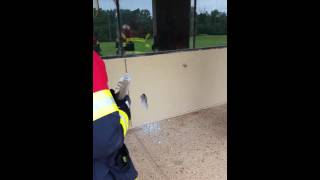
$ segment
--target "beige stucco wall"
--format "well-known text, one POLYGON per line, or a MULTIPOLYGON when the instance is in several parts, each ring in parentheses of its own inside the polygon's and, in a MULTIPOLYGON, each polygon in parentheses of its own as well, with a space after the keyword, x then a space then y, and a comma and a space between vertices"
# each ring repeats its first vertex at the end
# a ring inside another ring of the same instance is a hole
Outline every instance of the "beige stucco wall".
MULTIPOLYGON (((152 122, 165 119, 212 106, 223 104, 227 102, 227 48, 219 48, 206 50, 182 52, 127 58, 127 68, 129 73, 132 77, 132 82, 130 88, 130 96, 132 100, 132 126, 138 126, 148 122, 152 122), (143 93, 147 94, 149 107, 147 111, 141 104, 139 96, 143 93)), ((114 87, 118 80, 125 72, 125 63, 124 58, 105 60, 110 82, 110 87, 114 87)))

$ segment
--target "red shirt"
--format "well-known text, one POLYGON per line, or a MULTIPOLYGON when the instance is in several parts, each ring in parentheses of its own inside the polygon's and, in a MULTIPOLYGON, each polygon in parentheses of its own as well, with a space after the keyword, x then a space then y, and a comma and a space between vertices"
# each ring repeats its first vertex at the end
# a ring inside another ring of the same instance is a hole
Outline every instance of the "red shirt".
POLYGON ((93 92, 99 91, 105 89, 109 89, 108 84, 108 80, 107 73, 106 69, 105 64, 100 56, 94 51, 93 52, 93 92))

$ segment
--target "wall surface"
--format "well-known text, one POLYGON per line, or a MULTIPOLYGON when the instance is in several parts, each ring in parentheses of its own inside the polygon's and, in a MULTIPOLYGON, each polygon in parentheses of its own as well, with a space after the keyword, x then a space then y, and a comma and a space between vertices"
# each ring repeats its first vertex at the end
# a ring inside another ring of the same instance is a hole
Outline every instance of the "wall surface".
MULTIPOLYGON (((178 52, 174 53, 126 58, 127 64, 127 69, 132 78, 130 89, 130 95, 132 102, 132 123, 133 127, 141 125, 145 123, 157 121, 181 115, 190 112, 226 103, 227 101, 227 48, 219 48, 215 49, 211 49, 195 51, 178 52), (140 97, 142 93, 146 94, 148 101, 148 109, 144 108, 141 103, 140 97)), ((109 84, 111 88, 114 87, 120 78, 125 72, 125 58, 112 59, 105 60, 109 78, 109 84)))

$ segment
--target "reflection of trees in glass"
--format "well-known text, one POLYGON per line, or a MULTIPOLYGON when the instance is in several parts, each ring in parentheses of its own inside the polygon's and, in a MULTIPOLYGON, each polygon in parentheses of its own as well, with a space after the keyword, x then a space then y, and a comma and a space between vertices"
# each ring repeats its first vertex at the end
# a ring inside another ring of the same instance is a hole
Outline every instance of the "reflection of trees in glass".
MULTIPOLYGON (((116 14, 116 10, 105 10, 99 9, 99 12, 96 17, 95 15, 93 18, 93 22, 94 26, 93 25, 94 30, 97 34, 97 37, 100 42, 113 41, 115 41, 116 37, 116 14)), ((96 12, 95 8, 94 11, 95 12, 96 12)))
MULTIPOLYGON (((152 34, 153 29, 152 24, 152 18, 149 10, 142 10, 138 9, 134 10, 120 9, 121 24, 126 24, 130 26, 132 30, 133 36, 133 37, 137 37, 144 38, 148 34, 152 34)), ((94 31, 98 34, 98 38, 101 42, 110 41, 115 41, 116 39, 116 26, 117 28, 116 19, 116 10, 101 10, 100 8, 98 15, 93 17, 94 29, 94 31)))
POLYGON ((219 12, 218 10, 212 10, 210 14, 206 11, 204 11, 200 12, 197 16, 197 34, 201 34, 218 35, 226 35, 227 33, 227 14, 223 12, 219 12))
MULTIPOLYGON (((125 24, 129 25, 132 30, 132 37, 130 40, 134 43, 135 49, 135 53, 139 53, 152 52, 153 38, 153 18, 150 11, 146 9, 138 9, 134 10, 124 9, 120 9, 121 17, 121 26, 125 24)), ((98 41, 101 42, 102 53, 104 56, 117 54, 117 47, 115 43, 117 39, 117 23, 116 10, 105 10, 99 9, 99 13, 95 13, 98 11, 95 9, 93 9, 95 15, 93 17, 93 28, 95 33, 96 31, 98 41)), ((203 10, 199 12, 198 11, 196 16, 197 20, 196 31, 196 35, 206 34, 209 35, 227 35, 227 13, 216 10, 209 12, 203 10)), ((208 47, 227 43, 226 42, 226 37, 214 36, 196 36, 196 47, 208 47)), ((191 6, 190 21, 190 38, 193 34, 193 12, 194 8, 191 6)))
MULTIPOLYGON (((153 32, 152 17, 150 11, 146 9, 138 9, 134 10, 124 9, 120 9, 121 19, 121 24, 127 24, 132 28, 133 37, 137 38, 141 38, 145 39, 146 36, 151 37, 153 32)), ((214 10, 210 12, 204 11, 199 12, 201 13, 197 13, 197 34, 220 35, 225 35, 227 32, 227 14, 224 12, 219 12, 218 10, 214 10)), ((116 10, 104 10, 100 9, 98 15, 93 17, 94 26, 94 30, 97 34, 99 42, 116 41, 116 10)), ((191 23, 193 20, 193 8, 191 8, 191 23)), ((192 23, 191 24, 191 32, 193 32, 192 23)), ((93 12, 96 12, 95 8, 93 12)))
POLYGON ((121 11, 120 9, 121 17, 120 15, 122 24, 127 24, 131 27, 133 34, 134 37, 137 37, 144 38, 148 33, 152 34, 153 29, 152 28, 152 18, 150 13, 149 10, 143 9, 142 10, 138 9, 131 11, 132 10, 123 9, 121 11))
MULTIPOLYGON (((138 9, 134 10, 122 9, 120 10, 121 16, 121 24, 128 24, 131 28, 133 32, 133 37, 137 37, 144 38, 148 34, 152 35, 152 19, 150 11, 146 9, 138 9)), ((218 10, 214 10, 209 13, 206 11, 201 11, 197 16, 197 34, 222 35, 227 34, 227 14, 224 12, 219 12, 218 10)), ((98 40, 101 42, 112 41, 116 40, 116 10, 100 10, 98 15, 93 17, 94 27, 94 31, 98 33, 98 40)), ((191 32, 193 32, 192 22, 191 25, 191 32)), ((193 14, 193 8, 191 8, 191 15, 193 14)), ((193 16, 191 16, 191 22, 193 20, 193 16)))

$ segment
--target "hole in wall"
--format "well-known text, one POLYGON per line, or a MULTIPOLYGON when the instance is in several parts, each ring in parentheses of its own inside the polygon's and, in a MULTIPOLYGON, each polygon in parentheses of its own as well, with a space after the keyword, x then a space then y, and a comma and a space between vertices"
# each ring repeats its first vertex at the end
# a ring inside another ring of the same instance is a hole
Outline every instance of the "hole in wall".
POLYGON ((144 93, 140 95, 141 103, 141 104, 147 111, 148 107, 148 102, 147 97, 145 93, 144 93))

